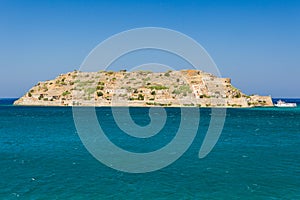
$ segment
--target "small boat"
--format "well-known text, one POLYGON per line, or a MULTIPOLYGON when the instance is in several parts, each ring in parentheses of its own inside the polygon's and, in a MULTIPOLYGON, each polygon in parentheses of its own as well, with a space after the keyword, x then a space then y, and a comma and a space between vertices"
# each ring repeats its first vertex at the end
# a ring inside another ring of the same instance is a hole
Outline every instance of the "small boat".
POLYGON ((281 100, 277 101, 278 102, 274 105, 277 107, 297 107, 297 104, 295 103, 287 103, 281 100))

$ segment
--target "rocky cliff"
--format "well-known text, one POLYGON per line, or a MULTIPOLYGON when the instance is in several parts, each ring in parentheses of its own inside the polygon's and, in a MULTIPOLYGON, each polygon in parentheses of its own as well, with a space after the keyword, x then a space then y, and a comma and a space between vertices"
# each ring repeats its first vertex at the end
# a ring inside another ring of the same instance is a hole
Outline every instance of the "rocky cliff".
POLYGON ((230 78, 219 78, 211 74, 196 70, 169 71, 158 73, 147 71, 126 72, 124 69, 118 72, 109 71, 89 72, 82 72, 76 71, 61 75, 53 80, 40 82, 29 90, 26 94, 15 102, 14 105, 57 106, 167 106, 176 107, 187 106, 210 107, 255 107, 260 106, 262 107, 273 106, 272 100, 270 96, 247 95, 243 93, 238 89, 232 86, 230 78))

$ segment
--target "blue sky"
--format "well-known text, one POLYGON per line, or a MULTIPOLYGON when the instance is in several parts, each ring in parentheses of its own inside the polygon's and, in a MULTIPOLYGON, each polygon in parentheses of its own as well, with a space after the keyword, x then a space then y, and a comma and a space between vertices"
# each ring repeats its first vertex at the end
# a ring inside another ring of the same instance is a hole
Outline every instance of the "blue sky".
POLYGON ((234 85, 248 94, 258 93, 262 95, 271 95, 275 97, 300 97, 299 77, 300 69, 300 1, 279 1, 275 0, 249 1, 215 1, 211 0, 197 1, 102 1, 25 1, 1 0, 0 8, 0 97, 20 97, 38 81, 52 79, 60 74, 77 69, 89 52, 102 41, 112 35, 129 29, 141 27, 163 27, 179 31, 193 38, 205 48, 216 63, 224 77, 231 77, 234 85))

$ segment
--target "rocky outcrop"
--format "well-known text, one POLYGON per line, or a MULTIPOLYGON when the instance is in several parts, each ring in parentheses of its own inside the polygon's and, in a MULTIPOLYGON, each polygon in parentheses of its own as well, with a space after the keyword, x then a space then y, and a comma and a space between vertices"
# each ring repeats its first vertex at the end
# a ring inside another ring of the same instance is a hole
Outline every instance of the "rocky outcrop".
POLYGON ((230 78, 219 78, 211 74, 196 70, 169 71, 161 73, 157 73, 146 71, 127 72, 123 70, 119 72, 106 71, 92 72, 80 72, 76 71, 60 75, 56 79, 39 83, 32 88, 22 97, 15 102, 14 105, 39 106, 164 106, 179 107, 186 106, 209 107, 259 107, 273 106, 272 100, 270 96, 261 96, 255 95, 249 96, 243 93, 238 89, 232 86, 230 78))

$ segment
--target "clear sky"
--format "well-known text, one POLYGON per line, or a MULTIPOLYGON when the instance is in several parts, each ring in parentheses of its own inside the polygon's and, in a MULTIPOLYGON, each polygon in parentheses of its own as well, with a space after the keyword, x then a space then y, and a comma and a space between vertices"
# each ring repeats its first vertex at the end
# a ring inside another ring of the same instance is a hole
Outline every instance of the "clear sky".
POLYGON ((39 81, 51 79, 62 73, 77 69, 89 52, 99 43, 111 35, 133 28, 144 27, 163 27, 173 29, 188 35, 193 38, 203 46, 213 58, 224 77, 231 77, 234 85, 248 94, 258 93, 262 95, 271 95, 275 97, 300 97, 299 77, 300 73, 300 1, 257 0, 221 1, 206 0, 202 1, 144 1, 140 0, 136 1, 39 1, 27 1, 0 0, 0 97, 19 97, 39 81))

